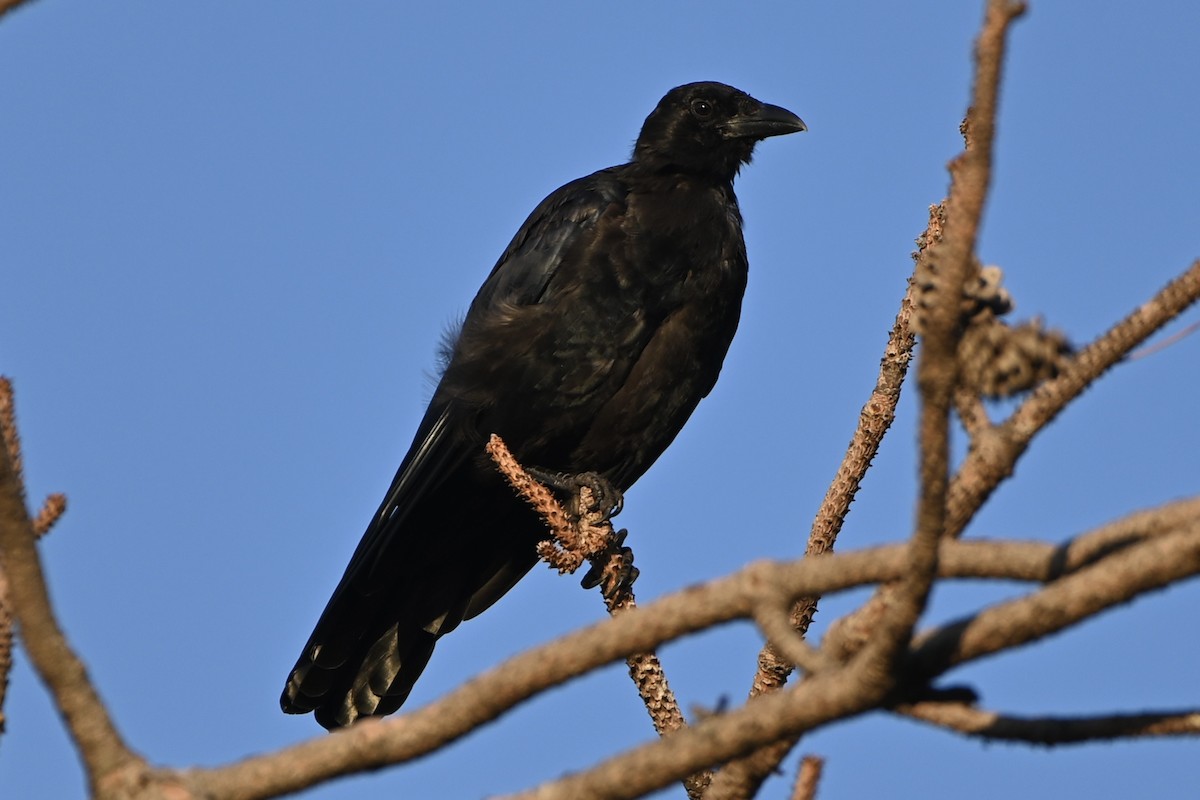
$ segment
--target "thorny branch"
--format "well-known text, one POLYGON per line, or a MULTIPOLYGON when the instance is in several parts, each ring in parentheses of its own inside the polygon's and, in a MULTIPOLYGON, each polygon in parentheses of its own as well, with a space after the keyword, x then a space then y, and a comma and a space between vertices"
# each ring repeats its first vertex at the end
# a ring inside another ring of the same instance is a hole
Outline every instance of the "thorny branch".
MULTIPOLYGON (((844 719, 875 707, 860 658, 841 669, 817 672, 794 687, 755 698, 743 707, 706 720, 673 737, 642 745, 579 773, 545 784, 533 791, 513 796, 522 800, 631 799, 663 787, 700 764, 719 763, 773 741, 810 731, 835 719, 844 719)), ((990 643, 1003 637, 1014 616, 1019 617, 1019 639, 1031 642, 1141 594, 1200 573, 1200 523, 1191 529, 1141 541, 1081 570, 1075 577, 1055 582, 1016 601, 986 610, 955 627, 955 636, 972 644, 969 648, 943 652, 943 628, 927 637, 934 656, 921 678, 929 678, 953 666, 990 654, 990 643), (1070 610, 1062 616, 1046 612, 1065 601, 1070 610)), ((1196 730, 1186 725, 1171 731, 1158 730, 1157 734, 1195 735, 1196 730)), ((941 542, 943 555, 955 551, 959 543, 941 542)), ((811 560, 809 564, 831 563, 848 556, 811 560)), ((908 568, 904 550, 896 550, 901 564, 908 568)), ((949 559, 940 566, 944 578, 949 559)))
MULTIPOLYGON (((8 460, 18 498, 24 508, 25 496, 20 437, 16 423, 13 387, 8 378, 0 376, 0 443, 8 460)), ((0 559, 0 733, 4 733, 5 725, 4 708, 10 672, 13 664, 14 622, 9 595, 9 585, 2 559, 0 559)), ((36 537, 44 536, 66 511, 66 497, 61 493, 48 496, 31 524, 36 537)))
MULTIPOLYGON (((558 571, 572 573, 587 559, 598 578, 607 610, 614 615, 637 607, 631 581, 624 578, 632 568, 632 560, 628 550, 622 547, 623 537, 615 533, 604 510, 589 502, 591 493, 586 486, 581 488, 578 515, 568 514, 552 493, 524 470, 499 436, 492 434, 487 445, 488 453, 514 489, 532 505, 550 528, 552 539, 539 544, 539 556, 558 571)), ((687 725, 657 655, 652 652, 630 654, 626 660, 630 675, 659 735, 665 736, 687 725)), ((685 788, 692 800, 698 800, 711 780, 707 771, 684 778, 685 788)))
MULTIPOLYGON (((786 564, 755 564, 727 578, 672 595, 520 655, 473 680, 433 704, 388 721, 368 721, 338 733, 224 767, 185 771, 151 770, 123 744, 112 725, 92 722, 79 736, 93 788, 97 797, 217 797, 240 800, 274 797, 308 787, 337 776, 410 760, 442 747, 543 690, 635 652, 648 652, 667 641, 732 620, 753 618, 762 606, 779 607, 797 596, 826 594, 857 585, 894 580, 907 569, 906 547, 899 545, 786 564)), ((1158 574, 1157 580, 1169 580, 1189 563, 1187 554, 1200 551, 1200 536, 1188 532, 1188 513, 1200 505, 1200 499, 1139 515, 1086 535, 1067 548, 1035 543, 943 542, 940 562, 941 575, 1043 580, 1080 566, 1102 577, 1109 573, 1146 591, 1159 584, 1142 582, 1124 563, 1133 557, 1170 565, 1175 572, 1158 574), (1156 548, 1147 557, 1138 553, 1147 547, 1156 548)), ((690 754, 681 760, 642 753, 635 761, 649 758, 654 771, 605 773, 638 776, 609 797, 633 797, 783 735, 867 709, 872 704, 853 669, 819 673, 796 690, 763 697, 738 710, 711 718, 659 741, 672 753, 690 754)), ((6 566, 19 565, 21 591, 13 594, 27 647, 73 727, 79 691, 99 705, 77 660, 78 674, 62 678, 59 665, 46 670, 41 652, 61 636, 45 599, 44 585, 37 562, 30 525, 12 525, 11 503, 0 505, 0 542, 6 566), (25 544, 14 546, 14 535, 23 536, 25 544), (45 618, 29 625, 39 612, 45 618)), ((0 475, 0 499, 19 495, 11 470, 0 475)), ((606 793, 607 777, 586 791, 548 796, 587 797, 606 793)), ((965 629, 963 640, 972 641, 970 626, 990 624, 983 613, 965 629)), ((1129 597, 1134 590, 1117 586, 1112 597, 1129 597)), ((1026 635, 1038 636, 1036 614, 1026 635)), ((1095 594, 1086 582, 1078 588, 1089 597, 1095 594)), ((102 707, 89 709, 107 722, 102 707)), ((967 651, 959 660, 977 656, 967 651)))
MULTIPOLYGON (((900 584, 880 591, 871 605, 873 632, 861 657, 869 661, 869 670, 882 687, 890 672, 890 666, 900 655, 925 604, 936 568, 937 542, 946 529, 946 495, 948 490, 950 413, 958 380, 957 350, 962 331, 959 302, 974 267, 975 244, 991 175, 991 156, 1005 40, 1010 23, 1024 12, 1024 5, 1004 0, 990 0, 976 50, 976 69, 973 102, 966 127, 967 148, 950 166, 952 184, 943 208, 935 209, 919 255, 914 281, 917 290, 923 345, 917 379, 922 401, 919 433, 920 451, 920 485, 916 529, 911 540, 911 569, 900 584)), ((713 800, 744 800, 753 796, 764 779, 775 770, 796 742, 782 741, 747 760, 728 765, 718 774, 709 797, 713 800)), ((796 620, 807 628, 816 601, 796 620)), ((771 664, 760 657, 760 676, 771 664)))
POLYGON ((1200 299, 1200 259, 1124 319, 1077 354, 1057 377, 1039 386, 1006 421, 985 431, 973 441, 973 447, 950 485, 946 535, 958 536, 1002 481, 1011 476, 1016 464, 1036 435, 1070 403, 1107 371, 1120 362, 1135 348, 1200 299))
MULTIPOLYGON (((874 389, 860 412, 858 424, 834 479, 828 489, 812 525, 805 549, 805 557, 812 557, 831 552, 853 501, 893 421, 915 342, 911 327, 913 288, 910 280, 887 342, 874 389)), ((770 638, 758 656, 758 669, 751 686, 750 697, 781 688, 792 671, 791 659, 782 658, 770 638)), ((791 625, 801 636, 805 635, 816 613, 818 597, 807 597, 799 600, 791 612, 791 625)), ((930 229, 937 225, 937 214, 931 214, 930 229)))
POLYGON ((0 423, 5 429, 5 447, 0 448, 0 560, 7 580, 10 604, 26 651, 34 668, 50 690, 85 765, 94 793, 107 783, 123 783, 142 763, 123 741, 98 694, 92 685, 82 662, 69 645, 53 613, 36 547, 37 533, 25 507, 23 482, 21 478, 11 384, 5 379, 0 387, 0 423))
MULTIPOLYGON (((857 427, 833 481, 828 489, 812 525, 805 550, 805 557, 815 557, 831 552, 853 501, 893 421, 915 342, 911 327, 913 284, 910 280, 885 348, 874 389, 861 410, 857 427)), ((796 666, 808 670, 821 662, 821 655, 808 645, 792 644, 790 653, 785 646, 794 637, 785 631, 775 633, 764 628, 767 643, 760 651, 750 693, 751 698, 781 689, 796 666)), ((713 800, 725 797, 750 797, 761 780, 776 770, 796 742, 786 740, 773 743, 745 759, 725 765, 707 796, 713 800)), ((819 596, 800 597, 789 614, 789 626, 801 643, 816 614, 819 596)), ((931 210, 930 226, 920 241, 927 241, 939 223, 939 215, 931 210)))

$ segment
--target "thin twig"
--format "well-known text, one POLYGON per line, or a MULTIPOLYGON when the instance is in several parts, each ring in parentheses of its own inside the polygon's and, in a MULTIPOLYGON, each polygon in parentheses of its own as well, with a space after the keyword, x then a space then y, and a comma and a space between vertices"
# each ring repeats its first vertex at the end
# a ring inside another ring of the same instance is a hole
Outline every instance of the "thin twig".
POLYGON ((789 612, 792 603, 789 597, 781 595, 779 605, 764 604, 757 609, 754 615, 756 623, 774 652, 776 658, 785 659, 789 667, 797 667, 809 674, 834 666, 829 659, 818 649, 810 645, 793 625, 789 612))
POLYGON ((1003 60, 1009 25, 1025 11, 1025 5, 1007 0, 988 0, 984 24, 975 49, 976 69, 972 106, 965 125, 966 149, 951 165, 952 182, 946 203, 946 220, 941 241, 926 250, 917 264, 918 280, 924 280, 929 306, 921 311, 922 348, 917 377, 921 398, 919 442, 920 456, 920 485, 916 529, 910 542, 910 569, 902 582, 896 585, 879 630, 860 657, 875 660, 879 669, 889 671, 904 648, 924 607, 937 569, 938 544, 945 531, 950 459, 950 414, 958 378, 957 352, 962 330, 961 306, 964 290, 975 266, 973 256, 991 179, 992 159, 1003 60))
POLYGON ((65 494, 55 492, 47 497, 38 513, 31 523, 36 536, 40 538, 48 533, 67 510, 67 499, 65 494))
POLYGON ((1154 508, 1141 510, 1078 535, 1060 546, 1051 565, 1052 570, 1043 580, 1052 580, 1075 571, 1099 560, 1107 555, 1144 539, 1160 536, 1188 528, 1200 519, 1200 496, 1170 502, 1154 508))
MULTIPOLYGON (((123 741, 90 679, 82 662, 67 642, 52 609, 36 547, 36 535, 24 503, 22 486, 11 459, 11 448, 0 448, 0 553, 8 582, 9 599, 24 647, 34 668, 48 688, 80 753, 93 793, 100 787, 137 780, 147 766, 123 741)), ((6 382, 0 390, 11 416, 11 385, 6 382)))
POLYGON ((1200 572, 1200 519, 1169 533, 1140 541, 1055 581, 1037 592, 993 606, 974 615, 951 622, 916 636, 905 670, 917 676, 939 675, 955 665, 1051 635, 1147 592, 1159 589, 1200 572))
MULTIPOLYGON (((0 441, 7 457, 13 474, 13 480, 23 508, 25 501, 25 491, 21 465, 22 461, 19 431, 16 424, 14 394, 11 381, 6 377, 0 375, 0 441)), ((2 559, 0 559, 0 734, 5 731, 5 718, 4 709, 10 673, 13 665, 14 622, 9 595, 9 582, 6 576, 2 559)), ((66 510, 66 497, 62 494, 52 494, 47 498, 32 525, 35 536, 44 536, 66 510)))
MULTIPOLYGON (((636 608, 636 601, 628 575, 633 563, 623 563, 628 549, 620 547, 624 537, 614 533, 606 511, 592 502, 591 490, 581 487, 578 516, 568 514, 551 492, 525 471, 500 437, 493 433, 486 447, 488 453, 509 482, 539 513, 551 529, 553 540, 539 545, 539 555, 559 571, 573 573, 586 558, 601 577, 602 596, 609 612, 613 615, 636 608)), ((687 726, 686 722, 657 655, 652 652, 631 654, 626 660, 629 673, 658 734, 664 737, 687 726)), ((685 789, 692 800, 699 800, 712 777, 705 771, 684 778, 685 789)))
MULTIPOLYGON (((466 683, 430 705, 391 719, 361 723, 338 733, 223 767, 187 773, 197 792, 230 800, 259 800, 305 789, 332 778, 417 759, 467 734, 549 688, 637 652, 646 652, 683 636, 737 619, 751 618, 758 604, 778 602, 778 586, 797 596, 832 593, 856 586, 895 580, 907 568, 905 546, 891 546, 778 564, 759 562, 708 584, 690 587, 518 655, 466 683)), ((622 774, 630 783, 611 797, 633 797, 660 788, 708 765, 735 758, 776 739, 872 707, 858 683, 861 674, 844 669, 821 671, 796 687, 756 698, 744 707, 720 714, 663 739, 662 743, 684 740, 669 751, 653 750, 654 774, 641 775, 632 767, 646 762, 624 760, 611 774, 618 785, 622 774)), ((940 545, 939 576, 1039 580, 1050 573, 1061 548, 1039 542, 944 542, 940 545)), ((1133 568, 1156 559, 1175 570, 1158 578, 1175 581, 1189 573, 1179 565, 1191 544, 1173 534, 1163 534, 1102 556, 1090 569, 1106 568, 1076 585, 1076 591, 1087 595, 1092 581, 1104 582, 1117 575, 1119 585, 1103 587, 1115 597, 1130 597, 1124 583, 1143 585, 1133 568)), ((1013 612, 1033 625, 1020 631, 1022 641, 1052 627, 1050 619, 1040 620, 1019 609, 1013 612)), ((982 613, 977 624, 1003 627, 1003 616, 988 621, 982 613)), ((569 786, 553 796, 571 798, 569 786)))
POLYGON ((978 393, 970 390, 962 386, 958 386, 954 394, 954 405, 960 420, 969 437, 973 441, 982 436, 993 426, 982 399, 978 393))
MULTIPOLYGON (((911 323, 913 309, 914 287, 911 277, 887 342, 874 389, 861 410, 856 430, 812 524, 805 550, 806 558, 831 552, 853 501, 893 420, 915 344, 911 323)), ((749 797, 758 781, 776 770, 795 743, 781 742, 754 754, 744 761, 733 762, 722 768, 716 790, 710 790, 710 799, 749 797)), ((751 685, 750 698, 783 688, 797 662, 795 655, 780 653, 769 638, 757 657, 757 669, 751 685)), ((796 601, 789 621, 800 638, 805 636, 817 611, 819 596, 808 596, 796 601)), ((941 205, 930 207, 930 220, 926 230, 918 240, 920 251, 940 237, 941 205)))
MULTIPOLYGON (((534 509, 550 529, 552 537, 566 546, 570 545, 577 550, 580 546, 576 539, 578 533, 570 517, 549 489, 537 481, 524 470, 499 436, 492 435, 486 447, 489 455, 512 486, 534 509)), ((577 565, 573 568, 561 571, 574 571, 577 565)))
MULTIPOLYGON (((19 434, 16 426, 13 388, 10 379, 0 375, 0 442, 12 470, 22 506, 25 502, 23 479, 21 467, 21 452, 19 434)), ((9 587, 3 563, 0 559, 0 734, 5 730, 4 707, 9 679, 13 663, 14 623, 9 596, 9 587)))
POLYGON ((1111 368, 1125 359, 1128 353, 1200 299, 1200 260, 1196 260, 1188 269, 1070 360, 1059 376, 1039 386, 1005 422, 995 426, 978 439, 951 483, 946 535, 959 536, 974 515, 1004 479, 1011 475, 1016 464, 1036 435, 1072 401, 1111 368))
POLYGON ((1062 716, 1022 717, 984 710, 961 703, 920 702, 900 705, 892 709, 896 713, 969 736, 989 741, 1005 741, 1048 746, 1168 736, 1200 736, 1200 709, 1161 711, 1093 716, 1062 716))
POLYGON ((6 719, 4 707, 11 670, 13 665, 14 623, 8 597, 8 582, 2 563, 0 563, 0 734, 4 734, 6 727, 6 719))
POLYGON ((19 431, 16 424, 14 392, 11 380, 4 376, 0 376, 0 438, 8 458, 11 469, 23 502, 25 495, 22 454, 19 431))
POLYGON ((824 759, 817 756, 809 755, 804 757, 801 761, 793 788, 792 800, 815 800, 818 786, 824 765, 824 759))
POLYGON ((31 0, 0 0, 0 18, 19 7, 28 4, 31 0))
MULTIPOLYGON (((1023 12, 1025 6, 1004 0, 990 0, 976 49, 976 72, 972 108, 968 115, 967 148, 951 165, 952 185, 943 207, 935 207, 918 261, 915 279, 931 307, 922 310, 923 346, 917 381, 922 395, 920 485, 917 526, 911 544, 912 567, 901 586, 887 589, 888 596, 878 595, 871 609, 883 611, 878 620, 878 632, 862 655, 875 663, 873 671, 882 676, 899 656, 926 601, 936 567, 937 541, 944 532, 949 469, 949 415, 957 377, 957 349, 961 331, 960 311, 963 289, 974 268, 973 256, 991 172, 991 155, 1006 33, 1011 22, 1023 12)), ((754 795, 764 779, 776 769, 796 742, 782 741, 750 759, 729 764, 718 775, 709 796, 712 800, 746 800, 754 795)), ((779 659, 760 656, 756 687, 763 677, 782 683, 770 670, 779 659)), ((812 601, 798 621, 805 626, 816 606, 812 601)))
MULTIPOLYGON (((630 800, 670 784, 680 774, 706 764, 717 763, 779 739, 791 737, 883 704, 872 701, 872 675, 864 669, 865 659, 857 659, 844 669, 821 671, 792 688, 753 699, 743 707, 710 718, 676 736, 652 742, 609 759, 589 769, 543 785, 534 790, 511 796, 508 800, 630 800)), ((991 607, 968 621, 957 633, 979 646, 955 654, 957 658, 936 660, 929 665, 937 675, 952 666, 996 652, 983 643, 1002 640, 1010 632, 1005 648, 1046 636, 1141 594, 1200 573, 1200 532, 1193 531, 1148 540, 1021 599, 991 607), (1069 611, 1063 615, 1054 614, 1055 603, 1065 603, 1069 611)), ((914 686, 924 685, 926 675, 913 672, 914 686)))
POLYGON ((1145 346, 1129 354, 1125 359, 1129 361, 1139 360, 1155 354, 1173 345, 1200 330, 1200 320, 1187 326, 1181 330, 1152 345, 1145 346))

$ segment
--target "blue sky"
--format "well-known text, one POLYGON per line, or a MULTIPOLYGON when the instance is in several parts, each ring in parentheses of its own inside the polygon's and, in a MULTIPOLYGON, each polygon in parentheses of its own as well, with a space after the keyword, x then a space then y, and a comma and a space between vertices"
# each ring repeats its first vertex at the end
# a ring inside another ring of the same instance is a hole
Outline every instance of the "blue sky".
MULTIPOLYGON (((440 330, 460 313, 527 212, 564 181, 624 160, 643 119, 667 88, 694 80, 722 80, 802 115, 810 132, 764 143, 738 183, 752 268, 744 316, 720 382, 671 449, 629 495, 622 519, 638 558, 642 601, 764 558, 795 556, 869 391, 930 204, 942 198, 969 90, 970 48, 983 3, 509 4, 39 2, 0 21, 0 261, 3 271, 0 371, 15 379, 31 497, 65 490, 71 509, 42 547, 57 611, 129 741, 158 764, 216 764, 319 734, 311 720, 278 713, 280 686, 403 453, 422 411, 440 330)), ((1200 5, 1038 2, 1015 30, 1000 114, 996 177, 979 253, 1003 268, 1021 318, 1039 314, 1080 342, 1100 333, 1200 255, 1200 119, 1195 51, 1200 5)), ((1044 433, 967 533, 1058 540, 1130 511, 1197 493, 1199 337, 1110 374, 1044 433)), ((827 756, 823 797, 1185 797, 1196 776, 1194 741, 1082 746, 1053 752, 970 741, 877 714, 813 734, 803 749, 827 756)), ((985 706, 1021 713, 1103 712, 1193 704, 1200 642, 1191 632, 1200 589, 1191 583, 1110 614, 1067 635, 953 673, 982 692, 985 706)), ((325 800, 363 796, 472 797, 520 789, 648 739, 652 729, 620 665, 555 691, 423 763, 335 783, 304 795, 325 800)), ((494 609, 445 640, 409 703, 422 704, 510 654, 601 617, 603 605, 574 581, 538 569, 494 609)), ((82 772, 45 694, 18 652, 0 750, 0 792, 13 797, 82 797, 82 772)), ((842 550, 906 537, 914 514, 914 404, 911 392, 838 542, 842 550)), ((745 624, 669 646, 661 655, 686 710, 745 696, 760 640, 745 624)), ((937 591, 928 623, 1018 592, 1019 586, 958 585, 937 591)), ((858 594, 825 603, 816 630, 860 599, 858 594)), ((791 776, 771 781, 764 797, 785 797, 791 776)))

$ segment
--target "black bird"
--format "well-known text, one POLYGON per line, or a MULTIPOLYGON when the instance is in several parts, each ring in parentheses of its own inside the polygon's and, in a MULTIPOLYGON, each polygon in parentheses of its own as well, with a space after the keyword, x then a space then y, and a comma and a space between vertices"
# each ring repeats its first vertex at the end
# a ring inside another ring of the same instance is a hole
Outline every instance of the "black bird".
POLYGON ((428 662, 437 639, 489 607, 536 563, 535 544, 546 535, 544 523, 510 489, 483 450, 489 433, 499 434, 522 464, 558 474, 596 473, 621 492, 629 488, 670 444, 702 398, 712 390, 738 324, 748 268, 741 217, 732 182, 760 139, 807 130, 799 116, 720 83, 702 81, 670 90, 645 121, 629 163, 594 172, 551 193, 525 221, 480 289, 455 339, 447 344, 444 372, 407 454, 286 683, 280 704, 286 713, 314 713, 319 724, 330 729, 398 710, 428 662))

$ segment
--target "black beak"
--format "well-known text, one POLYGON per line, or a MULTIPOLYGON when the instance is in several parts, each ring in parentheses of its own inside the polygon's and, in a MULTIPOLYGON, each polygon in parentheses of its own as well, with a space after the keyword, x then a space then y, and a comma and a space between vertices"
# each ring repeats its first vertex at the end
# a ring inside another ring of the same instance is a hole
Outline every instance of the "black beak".
POLYGON ((782 107, 764 103, 758 110, 752 113, 738 116, 723 125, 722 132, 725 138, 744 138, 761 139, 774 136, 806 131, 806 125, 797 115, 782 107))

